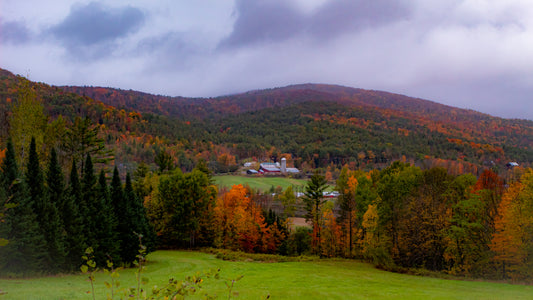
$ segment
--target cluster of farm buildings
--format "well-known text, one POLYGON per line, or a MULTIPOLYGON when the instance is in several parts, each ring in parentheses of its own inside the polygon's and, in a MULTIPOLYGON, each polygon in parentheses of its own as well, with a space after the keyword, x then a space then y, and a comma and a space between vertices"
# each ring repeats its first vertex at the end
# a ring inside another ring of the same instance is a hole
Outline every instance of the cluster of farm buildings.
MULTIPOLYGON (((258 170, 252 169, 247 169, 247 174, 270 174, 274 175, 279 174, 283 175, 290 174, 298 174, 300 173, 299 169, 295 168, 287 167, 286 164, 286 159, 282 157, 281 162, 269 162, 261 163, 258 170)), ((250 168, 254 166, 255 162, 244 163, 244 167, 250 168)))

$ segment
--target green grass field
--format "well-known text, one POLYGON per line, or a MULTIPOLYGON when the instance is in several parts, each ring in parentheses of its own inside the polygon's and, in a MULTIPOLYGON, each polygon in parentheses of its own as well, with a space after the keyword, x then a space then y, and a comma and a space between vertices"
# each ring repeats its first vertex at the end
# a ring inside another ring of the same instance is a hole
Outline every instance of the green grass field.
MULTIPOLYGON (((210 254, 195 252, 173 251, 158 251, 148 256, 149 262, 144 273, 151 281, 145 286, 149 288, 155 285, 163 286, 171 277, 180 279, 197 272, 217 268, 221 269, 220 275, 224 278, 235 278, 243 274, 242 279, 235 284, 234 291, 238 292, 238 299, 264 299, 268 294, 273 299, 533 299, 533 286, 483 282, 450 280, 422 277, 392 273, 378 270, 368 264, 347 260, 326 260, 307 262, 264 263, 256 262, 232 262, 219 260, 210 254)), ((0 299, 92 299, 92 295, 85 293, 91 288, 84 275, 61 276, 29 279, 0 280, 0 290, 8 293, 0 299)), ((222 280, 208 279, 203 284, 204 288, 195 298, 202 298, 205 293, 227 299, 227 288, 222 280)), ((105 299, 108 291, 103 284, 110 277, 100 272, 96 278, 96 299, 105 299)), ((123 287, 135 286, 135 270, 123 270, 119 279, 123 287)))
POLYGON ((269 191, 272 186, 276 187, 281 186, 285 190, 288 186, 292 185, 297 186, 304 186, 308 180, 281 177, 259 176, 258 177, 252 176, 244 176, 222 175, 219 176, 214 176, 215 183, 221 187, 231 188, 231 186, 241 184, 245 185, 249 185, 251 188, 256 189, 263 191, 269 191))

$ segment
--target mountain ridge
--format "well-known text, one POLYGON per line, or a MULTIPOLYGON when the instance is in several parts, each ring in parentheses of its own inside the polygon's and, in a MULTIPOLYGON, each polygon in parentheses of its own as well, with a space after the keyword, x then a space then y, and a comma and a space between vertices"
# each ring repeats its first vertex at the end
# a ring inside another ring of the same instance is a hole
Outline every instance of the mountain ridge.
MULTIPOLYGON (((76 116, 89 116, 94 122, 105 125, 106 130, 115 130, 113 136, 122 136, 127 132, 164 138, 169 145, 181 144, 193 161, 195 148, 203 148, 205 143, 211 143, 222 149, 241 159, 251 156, 265 157, 273 149, 279 153, 288 153, 310 163, 317 157, 321 158, 313 163, 316 167, 333 162, 356 160, 364 156, 366 162, 385 163, 406 156, 414 161, 423 161, 427 159, 441 159, 480 164, 495 161, 502 167, 508 160, 517 160, 527 165, 533 163, 533 121, 521 119, 505 119, 470 110, 458 108, 423 99, 381 91, 369 90, 333 85, 307 83, 259 90, 253 90, 237 94, 207 98, 170 97, 129 90, 111 88, 79 86, 55 87, 40 83, 32 83, 52 116, 67 115, 72 119, 76 116)), ((1 69, 0 100, 15 99, 18 82, 23 79, 1 69)), ((0 105, 9 115, 9 105, 3 100, 0 105)))

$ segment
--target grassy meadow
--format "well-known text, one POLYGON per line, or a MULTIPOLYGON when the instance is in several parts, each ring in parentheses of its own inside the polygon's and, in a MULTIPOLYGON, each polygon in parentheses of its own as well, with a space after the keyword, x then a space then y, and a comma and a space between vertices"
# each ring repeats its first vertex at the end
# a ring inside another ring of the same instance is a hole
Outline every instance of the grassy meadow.
POLYGON ((245 176, 223 175, 213 177, 215 182, 218 186, 223 187, 231 188, 231 186, 241 184, 245 185, 249 185, 251 188, 260 190, 264 192, 269 191, 272 186, 276 187, 281 186, 285 190, 289 186, 305 186, 307 180, 301 179, 297 179, 282 177, 258 176, 245 176))
MULTIPOLYGON (((181 251, 157 251, 148 256, 149 261, 143 276, 151 280, 145 285, 149 290, 155 285, 162 286, 171 278, 182 279, 189 275, 215 268, 221 268, 220 274, 222 278, 233 279, 243 274, 243 279, 236 282, 233 290, 238 293, 235 299, 263 299, 268 295, 273 299, 533 299, 533 286, 471 281, 448 280, 392 273, 375 269, 371 265, 355 261, 338 259, 303 262, 266 263, 258 262, 234 262, 219 260, 211 254, 181 251)), ((86 292, 91 289, 85 275, 66 275, 61 276, 27 279, 0 279, 0 290, 7 293, 1 299, 92 299, 92 295, 86 292)), ((192 298, 203 298, 204 293, 221 298, 228 298, 228 291, 223 280, 206 279, 203 284, 203 289, 192 298)), ((105 288, 104 282, 110 279, 108 275, 99 272, 96 277, 96 299, 105 299, 109 290, 105 288)), ((135 287, 135 269, 121 270, 119 280, 122 287, 135 287)))

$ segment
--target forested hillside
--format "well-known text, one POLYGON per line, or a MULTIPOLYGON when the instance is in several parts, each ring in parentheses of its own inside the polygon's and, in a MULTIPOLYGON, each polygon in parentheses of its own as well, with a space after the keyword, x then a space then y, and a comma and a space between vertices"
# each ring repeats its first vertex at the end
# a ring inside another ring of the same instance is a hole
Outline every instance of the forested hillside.
MULTIPOLYGON (((533 121, 498 118, 472 111, 455 108, 428 101, 390 93, 327 85, 304 84, 213 98, 189 98, 152 95, 139 92, 97 87, 54 87, 35 82, 36 92, 43 101, 52 119, 60 115, 73 121, 76 116, 88 117, 101 128, 107 144, 114 148, 117 160, 124 163, 137 162, 155 163, 155 155, 163 151, 171 156, 172 163, 185 170, 190 170, 200 157, 209 162, 214 171, 222 172, 233 169, 231 165, 247 159, 268 160, 272 157, 287 156, 292 164, 309 169, 334 165, 339 169, 342 164, 351 163, 361 167, 384 167, 395 160, 403 159, 424 167, 438 165, 457 170, 457 174, 465 171, 477 174, 485 167, 503 170, 506 163, 516 161, 522 166, 530 166, 533 160, 533 121)), ((0 91, 3 128, 2 136, 6 136, 8 105, 17 95, 19 78, 6 71, 2 71, 0 91)))

